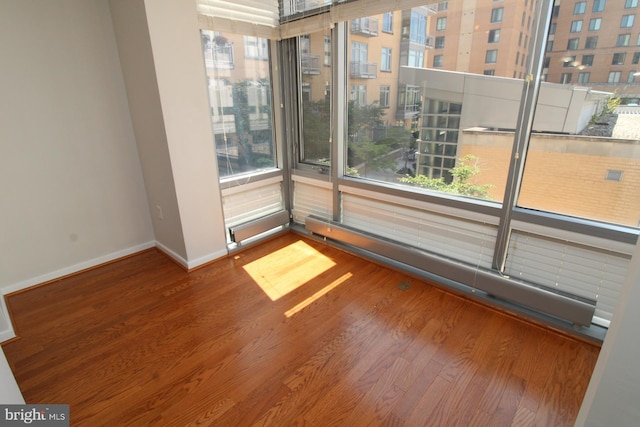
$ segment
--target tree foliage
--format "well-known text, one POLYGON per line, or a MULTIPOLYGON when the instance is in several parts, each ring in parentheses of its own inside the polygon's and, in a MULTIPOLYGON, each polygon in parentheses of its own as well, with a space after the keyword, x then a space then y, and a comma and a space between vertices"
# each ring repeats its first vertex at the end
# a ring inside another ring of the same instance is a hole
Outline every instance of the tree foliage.
POLYGON ((489 189, 493 187, 491 184, 476 184, 473 179, 480 171, 478 158, 472 155, 467 155, 462 158, 458 159, 456 166, 449 171, 453 177, 453 181, 447 184, 443 178, 430 178, 424 175, 418 175, 414 177, 408 176, 399 179, 403 183, 408 184, 432 190, 472 197, 486 199, 490 198, 488 193, 489 189))

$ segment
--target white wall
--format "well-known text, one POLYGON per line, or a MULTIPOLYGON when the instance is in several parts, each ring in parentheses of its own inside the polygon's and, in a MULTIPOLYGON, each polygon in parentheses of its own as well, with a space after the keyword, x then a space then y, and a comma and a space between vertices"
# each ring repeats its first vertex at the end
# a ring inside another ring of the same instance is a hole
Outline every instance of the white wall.
POLYGON ((110 2, 135 130, 141 157, 157 239, 161 247, 186 267, 191 268, 225 255, 227 251, 223 216, 209 108, 206 78, 194 0, 111 0, 110 2), (156 214, 157 205, 163 211, 162 221, 156 214))
POLYGON ((638 327, 640 323, 640 260, 640 243, 637 243, 626 281, 617 304, 612 322, 607 334, 576 422, 576 426, 604 427, 637 426, 640 419, 640 340, 638 334, 638 327))
POLYGON ((107 1, 65 0, 0 1, 0 51, 2 55, 0 86, 0 196, 2 208, 0 223, 0 290, 5 293, 48 280, 153 245, 154 238, 140 165, 107 1))

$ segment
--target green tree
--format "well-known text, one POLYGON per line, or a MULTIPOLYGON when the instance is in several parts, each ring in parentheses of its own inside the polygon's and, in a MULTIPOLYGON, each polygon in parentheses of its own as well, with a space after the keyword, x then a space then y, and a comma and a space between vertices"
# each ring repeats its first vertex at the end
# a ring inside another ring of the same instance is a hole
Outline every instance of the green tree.
POLYGON ((400 178, 400 182, 432 190, 472 197, 486 199, 490 198, 488 192, 494 185, 488 184, 476 184, 472 179, 480 172, 479 163, 479 159, 473 155, 467 155, 462 158, 458 159, 456 166, 449 171, 453 177, 453 181, 447 185, 443 178, 430 178, 424 175, 418 175, 414 177, 408 176, 400 178))

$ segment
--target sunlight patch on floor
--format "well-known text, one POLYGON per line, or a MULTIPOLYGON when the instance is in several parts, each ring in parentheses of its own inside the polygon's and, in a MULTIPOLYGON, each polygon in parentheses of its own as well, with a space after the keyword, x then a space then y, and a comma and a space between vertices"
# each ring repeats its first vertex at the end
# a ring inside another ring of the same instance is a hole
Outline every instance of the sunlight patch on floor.
POLYGON ((269 254, 244 266, 244 269, 269 297, 272 301, 276 300, 303 285, 335 265, 332 260, 302 241, 298 241, 269 254))
POLYGON ((352 277, 354 275, 351 273, 347 273, 342 276, 333 282, 314 294, 295 306, 291 309, 285 312, 285 317, 290 317, 306 307, 321 297, 329 292, 333 289, 352 277))

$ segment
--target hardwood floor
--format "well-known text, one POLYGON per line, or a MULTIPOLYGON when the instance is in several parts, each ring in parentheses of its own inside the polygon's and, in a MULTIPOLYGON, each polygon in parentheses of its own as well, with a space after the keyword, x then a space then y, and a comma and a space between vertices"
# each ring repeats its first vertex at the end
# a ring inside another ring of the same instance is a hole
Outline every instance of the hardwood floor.
POLYGON ((188 274, 154 249, 47 285, 7 297, 19 338, 3 346, 27 403, 69 403, 73 426, 126 425, 314 426, 369 425, 404 426, 573 426, 600 348, 550 331, 448 293, 410 277, 291 233, 188 274))

